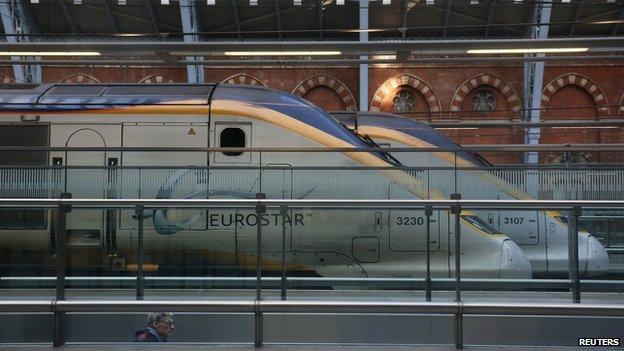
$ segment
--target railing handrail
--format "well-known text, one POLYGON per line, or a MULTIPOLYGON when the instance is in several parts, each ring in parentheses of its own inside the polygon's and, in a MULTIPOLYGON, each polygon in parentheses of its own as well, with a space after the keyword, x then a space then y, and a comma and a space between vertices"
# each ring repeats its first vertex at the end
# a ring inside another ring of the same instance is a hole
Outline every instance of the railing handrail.
POLYGON ((438 209, 446 209, 458 205, 465 209, 476 208, 534 209, 553 209, 594 208, 624 208, 624 200, 468 200, 430 200, 410 199, 400 200, 378 199, 243 199, 60 199, 38 198, 2 198, 0 202, 0 207, 47 208, 62 206, 115 208, 141 206, 148 208, 174 207, 183 208, 212 207, 247 207, 251 208, 257 205, 298 207, 305 208, 319 207, 326 208, 424 208, 428 206, 438 209))
POLYGON ((172 312, 208 312, 231 313, 330 313, 334 314, 345 313, 390 313, 413 314, 470 314, 521 315, 544 316, 548 315, 571 316, 579 316, 624 317, 624 305, 620 304, 526 303, 492 303, 470 302, 414 302, 368 301, 317 300, 215 300, 111 300, 51 300, 0 300, 0 313, 29 312, 48 312, 52 313, 65 312, 152 312, 156 310, 166 310, 172 312))

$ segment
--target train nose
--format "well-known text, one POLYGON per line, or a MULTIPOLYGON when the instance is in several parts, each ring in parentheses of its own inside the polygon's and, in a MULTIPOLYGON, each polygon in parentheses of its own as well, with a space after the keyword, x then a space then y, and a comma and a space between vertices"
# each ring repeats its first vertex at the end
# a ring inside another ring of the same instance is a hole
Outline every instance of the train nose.
POLYGON ((593 236, 587 233, 585 234, 586 240, 586 247, 585 262, 581 262, 586 268, 586 276, 595 276, 608 273, 610 266, 609 256, 603 245, 593 236))
POLYGON ((502 244, 501 264, 500 271, 500 278, 505 278, 528 279, 532 278, 532 268, 529 259, 519 246, 509 239, 505 239, 502 244))

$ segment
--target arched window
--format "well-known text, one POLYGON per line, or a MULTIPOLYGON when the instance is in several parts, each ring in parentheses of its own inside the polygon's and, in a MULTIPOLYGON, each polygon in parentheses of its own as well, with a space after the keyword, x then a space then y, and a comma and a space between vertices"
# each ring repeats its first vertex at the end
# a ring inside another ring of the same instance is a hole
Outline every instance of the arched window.
POLYGON ((392 101, 393 105, 393 111, 397 113, 408 113, 413 112, 416 101, 415 97, 410 91, 406 90, 400 90, 395 96, 392 101))
POLYGON ((487 112, 494 111, 496 106, 496 100, 494 95, 489 91, 485 89, 477 91, 473 97, 473 111, 483 112, 487 112))

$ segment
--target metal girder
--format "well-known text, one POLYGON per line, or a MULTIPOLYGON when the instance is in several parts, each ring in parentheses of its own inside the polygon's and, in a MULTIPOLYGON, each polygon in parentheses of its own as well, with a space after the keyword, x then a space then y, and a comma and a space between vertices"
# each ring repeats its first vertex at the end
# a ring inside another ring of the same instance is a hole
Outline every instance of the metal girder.
MULTIPOLYGON (((182 26, 184 34, 184 43, 194 43, 199 41, 198 34, 201 30, 196 7, 194 0, 179 0, 179 4, 182 26)), ((186 67, 188 83, 204 83, 204 67, 200 65, 190 65, 186 67)), ((188 56, 186 60, 190 61, 203 60, 203 57, 199 56, 198 57, 188 56)))
MULTIPOLYGON (((452 14, 455 16, 460 17, 485 24, 487 23, 487 21, 479 17, 474 16, 466 14, 461 12, 455 11, 451 9, 451 4, 452 0, 448 1, 446 11, 436 7, 433 7, 434 10, 439 11, 445 11, 445 16, 446 16, 445 20, 443 36, 445 37, 447 32, 447 28, 449 21, 450 15, 452 14)), ((504 23, 496 22, 492 21, 491 24, 498 25, 505 30, 515 34, 523 34, 522 30, 517 30, 505 25, 504 23)))
POLYGON ((408 0, 403 0, 402 3, 402 19, 400 32, 401 32, 402 37, 403 41, 406 38, 407 30, 408 7, 408 0))
POLYGON ((30 33, 32 34, 36 34, 40 33, 38 26, 31 12, 28 7, 27 1, 25 0, 19 0, 19 2, 20 8, 28 25, 30 28, 30 33))
POLYGON ((66 20, 72 32, 72 33, 76 34, 77 32, 76 26, 74 21, 70 14, 66 4, 64 0, 58 0, 58 2, 66 18, 66 20))
POLYGON ((160 32, 158 24, 158 18, 157 14, 156 9, 152 1, 153 0, 145 0, 148 10, 150 17, 151 22, 153 27, 154 33, 158 34, 160 32))
MULTIPOLYGON (((621 8, 620 12, 617 19, 620 21, 624 19, 624 5, 622 5, 621 8)), ((615 37, 620 27, 620 23, 616 23, 614 27, 612 35, 615 37)))
POLYGON ((484 32, 484 36, 487 37, 489 36, 490 27, 492 22, 493 15, 497 0, 491 0, 489 5, 487 19, 487 23, 484 32))
POLYGON ((114 33, 119 33, 118 27, 112 11, 111 7, 109 3, 110 0, 104 0, 104 3, 108 19, 112 29, 114 33))
POLYGON ((278 38, 281 39, 282 39, 282 24, 281 17, 280 0, 275 0, 275 13, 277 25, 278 33, 278 38))
MULTIPOLYGON (((49 60, 39 61, 39 65, 52 66, 93 66, 98 65, 117 66, 175 66, 192 65, 221 66, 269 66, 273 65, 282 66, 286 65, 299 66, 351 66, 362 63, 373 64, 407 64, 411 65, 430 64, 487 63, 545 62, 549 61, 556 62, 601 61, 624 61, 624 55, 574 56, 563 56, 557 57, 553 56, 531 57, 516 56, 496 57, 424 57, 408 58, 392 60, 384 59, 371 59, 361 60, 357 58, 349 59, 303 59, 299 58, 287 59, 216 59, 189 61, 180 60, 166 53, 157 53, 158 59, 127 59, 61 60, 49 60)), ((27 60, 0 60, 0 65, 25 64, 32 62, 27 60)))
MULTIPOLYGON (((28 16, 26 15, 25 4, 18 0, 8 0, 0 2, 0 11, 1 19, 5 34, 7 43, 18 43, 31 40, 29 34, 33 34, 33 31, 28 20, 28 16)), ((17 83, 40 83, 42 79, 41 76, 41 67, 38 63, 38 58, 30 57, 25 60, 18 57, 12 57, 10 61, 13 67, 14 74, 14 78, 17 83), (16 62, 22 60, 23 63, 16 62)))
POLYGON ((236 26, 236 30, 238 34, 238 38, 242 40, 241 26, 238 11, 238 7, 237 0, 231 0, 232 5, 233 15, 235 22, 236 26))
MULTIPOLYGON (((216 28, 209 30, 212 32, 217 32, 226 31, 233 28, 237 28, 238 23, 238 27, 269 19, 275 16, 274 12, 269 14, 265 14, 242 21, 236 22, 232 24, 227 25, 216 28)), ((292 7, 285 9, 281 10, 281 14, 282 16, 303 7, 307 7, 305 5, 301 6, 292 7)))
MULTIPOLYGON (((508 39, 493 39, 463 40, 459 39, 447 40, 408 40, 404 41, 384 40, 363 42, 353 41, 315 41, 305 42, 305 48, 312 51, 325 50, 337 50, 342 52, 344 56, 349 54, 354 55, 372 54, 391 51, 418 51, 424 53, 465 54, 466 50, 473 49, 521 49, 529 47, 538 49, 543 48, 563 48, 586 47, 593 51, 621 51, 624 46, 624 37, 615 37, 608 37, 528 39, 530 38, 508 39)), ((131 54, 161 52, 169 52, 178 56, 198 55, 206 53, 219 53, 225 51, 300 51, 303 44, 299 41, 213 41, 190 42, 168 41, 120 41, 51 42, 22 42, 16 43, 0 42, 0 51, 97 51, 103 54, 114 53, 127 55, 131 54)))
POLYGON ((447 0, 447 5, 445 13, 445 19, 443 33, 443 37, 445 37, 447 36, 448 26, 450 19, 451 10, 452 0, 447 0))
MULTIPOLYGON (((151 24, 152 22, 151 20, 146 18, 113 10, 112 13, 118 18, 123 18, 134 21, 151 24)), ((165 23, 159 22, 158 27, 165 28, 170 31, 175 32, 179 32, 182 30, 180 27, 165 23)), ((98 6, 87 4, 89 3, 84 3, 80 6, 87 8, 95 10, 95 11, 104 12, 106 11, 106 9, 98 6)))
MULTIPOLYGON (((368 111, 368 83, 369 75, 368 68, 369 68, 367 63, 363 63, 359 65, 359 111, 368 111)), ((359 0, 359 30, 360 28, 359 39, 359 43, 367 43, 369 39, 368 31, 369 25, 369 0, 359 0)), ((368 59, 367 54, 359 57, 362 60, 368 59)))
POLYGON ((324 32, 324 26, 323 19, 324 21, 323 14, 323 10, 322 1, 324 0, 317 0, 316 4, 318 12, 319 28, 319 36, 322 40, 324 36, 323 30, 324 32))
POLYGON ((585 0, 580 0, 576 11, 574 20, 570 28, 569 36, 573 36, 575 31, 576 25, 579 20, 581 12, 585 2, 585 0))
MULTIPOLYGON (((525 121, 532 123, 540 123, 541 102, 543 81, 544 69, 544 61, 525 63, 524 68, 524 102, 525 110, 524 117, 525 121)), ((533 24, 536 23, 531 32, 531 38, 536 41, 543 40, 548 40, 549 25, 551 14, 552 4, 552 0, 543 0, 535 5, 533 24)), ((539 144, 540 134, 540 129, 532 127, 525 130, 525 144, 534 145, 539 144)), ((529 152, 525 154, 525 163, 530 164, 535 164, 539 163, 539 154, 534 152, 529 152)), ((537 56, 543 56, 543 54, 538 54, 537 56)))

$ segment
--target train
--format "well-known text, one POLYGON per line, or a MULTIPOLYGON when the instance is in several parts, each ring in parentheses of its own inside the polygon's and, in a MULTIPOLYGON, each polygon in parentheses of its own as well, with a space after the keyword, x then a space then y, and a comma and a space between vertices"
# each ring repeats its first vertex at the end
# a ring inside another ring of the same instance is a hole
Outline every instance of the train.
MULTIPOLYGON (((175 198, 252 198, 261 193, 270 199, 399 199, 444 198, 442 193, 426 188, 418 178, 403 170, 390 155, 382 151, 350 152, 255 152, 244 150, 208 152, 204 148, 368 148, 365 138, 345 127, 325 111, 298 97, 268 88, 221 84, 173 84, 153 85, 131 84, 43 84, 31 86, 3 86, 0 90, 2 146, 38 147, 28 152, 1 151, 0 196, 7 198, 39 198, 43 197, 160 199, 175 198)), ((156 275, 236 275, 255 274, 256 254, 256 232, 258 224, 263 228, 262 255, 265 274, 276 274, 285 268, 289 275, 308 275, 326 277, 424 277, 428 245, 431 256, 431 277, 454 277, 454 255, 461 254, 461 276, 481 278, 531 278, 532 270, 528 256, 510 237, 467 210, 460 214, 461 253, 454 252, 455 215, 446 210, 435 210, 430 217, 430 241, 426 241, 424 210, 364 209, 269 209, 262 215, 252 209, 212 208, 205 210, 162 209, 140 212, 124 209, 72 209, 66 216, 66 248, 69 274, 131 274, 137 270, 138 221, 144 220, 143 251, 145 272, 156 275)), ((49 267, 59 249, 54 215, 42 210, 4 210, 0 211, 0 275, 43 274, 27 267, 49 267)))
MULTIPOLYGON (((356 113, 334 113, 333 116, 346 126, 384 146, 399 148, 443 148, 447 151, 431 152, 396 152, 392 155, 406 167, 452 168, 450 171, 433 170, 430 182, 447 196, 451 193, 462 193, 465 198, 492 199, 533 199, 533 197, 487 169, 492 167, 483 157, 463 149, 448 138, 424 123, 393 114, 378 112, 362 112, 356 113), (460 168, 456 177, 453 168, 460 168), (463 168, 472 168, 476 170, 460 170, 463 168), (447 176, 438 176, 446 171, 447 176)), ((477 215, 493 227, 505 233, 521 247, 530 259, 533 272, 535 277, 556 277, 567 276, 569 271, 568 256, 568 228, 566 215, 557 211, 544 211, 478 210, 477 215)), ((579 250, 579 274, 586 277, 602 275, 608 273, 610 264, 607 252, 600 242, 592 235, 581 229, 578 234, 579 250)))

